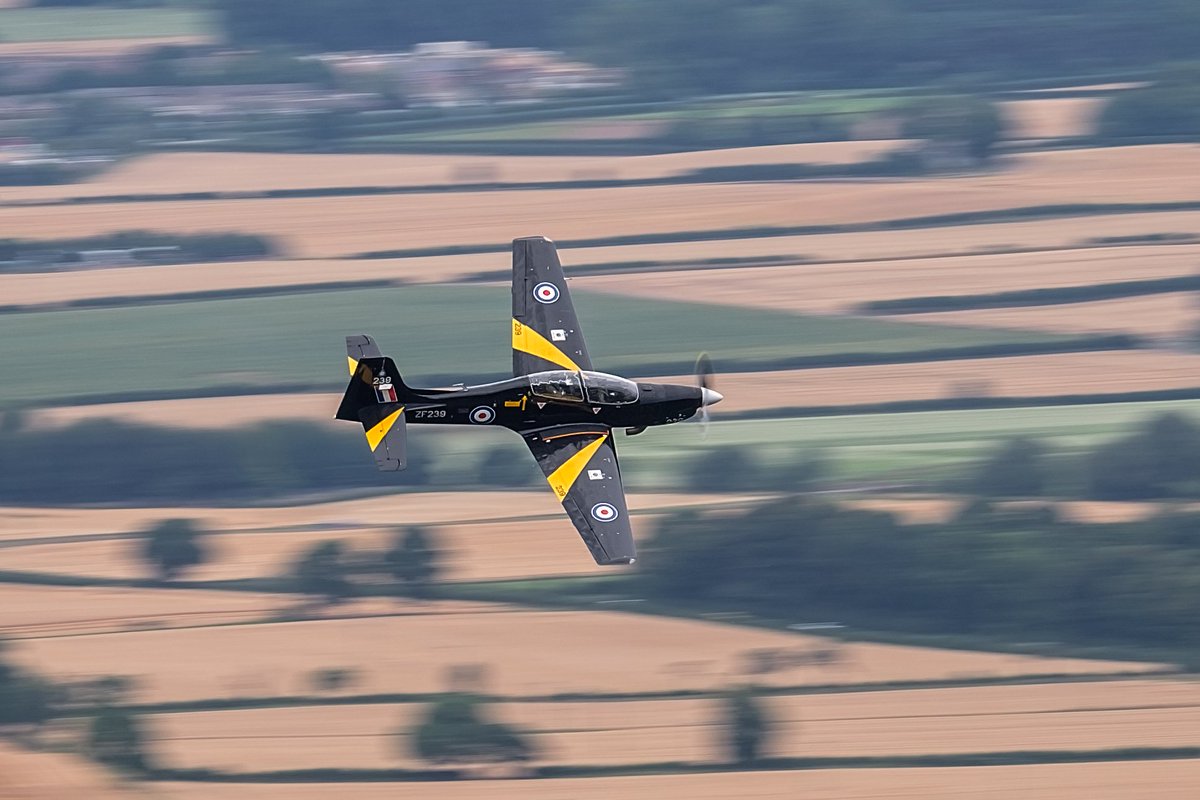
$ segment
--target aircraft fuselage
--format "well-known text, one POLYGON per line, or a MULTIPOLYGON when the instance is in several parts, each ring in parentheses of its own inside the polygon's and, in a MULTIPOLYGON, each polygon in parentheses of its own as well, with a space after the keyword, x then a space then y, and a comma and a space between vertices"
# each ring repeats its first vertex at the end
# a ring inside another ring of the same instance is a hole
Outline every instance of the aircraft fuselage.
POLYGON ((696 386, 638 382, 638 400, 621 404, 592 403, 586 398, 582 400, 552 399, 532 392, 529 375, 492 383, 444 389, 405 388, 406 393, 397 399, 405 405, 405 417, 410 424, 453 424, 503 427, 519 431, 556 425, 591 424, 636 429, 674 423, 693 417, 703 404, 703 390, 696 386))

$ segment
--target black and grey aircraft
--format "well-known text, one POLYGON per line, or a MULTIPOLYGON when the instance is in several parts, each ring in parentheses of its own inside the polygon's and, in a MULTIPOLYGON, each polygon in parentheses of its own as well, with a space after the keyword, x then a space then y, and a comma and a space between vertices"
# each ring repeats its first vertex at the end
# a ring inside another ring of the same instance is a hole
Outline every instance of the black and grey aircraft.
POLYGON ((521 434, 598 564, 632 564, 636 553, 615 447, 613 428, 624 428, 627 435, 639 434, 648 427, 686 420, 724 398, 706 385, 709 369, 702 369, 698 386, 637 382, 593 369, 554 243, 540 236, 513 240, 512 319, 513 378, 485 385, 444 388, 412 388, 405 385, 393 360, 383 356, 370 335, 346 337, 350 381, 335 418, 362 423, 379 470, 392 471, 405 469, 406 424, 448 424, 504 427, 521 434))

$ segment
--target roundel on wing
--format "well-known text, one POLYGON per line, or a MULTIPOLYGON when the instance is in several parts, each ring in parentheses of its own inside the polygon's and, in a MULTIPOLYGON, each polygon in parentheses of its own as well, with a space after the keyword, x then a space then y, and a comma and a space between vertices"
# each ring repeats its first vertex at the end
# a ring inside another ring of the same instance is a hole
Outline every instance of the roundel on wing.
POLYGON ((557 286, 549 282, 543 282, 536 285, 533 292, 535 299, 539 302, 545 304, 550 304, 556 302, 560 296, 560 291, 557 286))
POLYGON ((598 503, 591 508, 591 515, 597 520, 603 522, 609 522, 615 520, 619 515, 617 510, 612 504, 606 503, 598 503))
POLYGON ((479 406, 472 410, 470 414, 470 420, 476 424, 486 424, 491 423, 497 414, 493 408, 486 406, 479 406))

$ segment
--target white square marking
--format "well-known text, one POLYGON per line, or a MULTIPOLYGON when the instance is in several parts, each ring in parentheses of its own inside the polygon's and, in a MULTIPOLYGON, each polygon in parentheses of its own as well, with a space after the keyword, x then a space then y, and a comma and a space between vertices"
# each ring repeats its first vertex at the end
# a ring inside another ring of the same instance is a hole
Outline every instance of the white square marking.
POLYGON ((588 476, 590 480, 602 480, 604 477, 602 470, 588 470, 588 476))
POLYGON ((566 341, 567 337, 566 331, 562 329, 553 329, 551 332, 551 340, 557 342, 566 341))

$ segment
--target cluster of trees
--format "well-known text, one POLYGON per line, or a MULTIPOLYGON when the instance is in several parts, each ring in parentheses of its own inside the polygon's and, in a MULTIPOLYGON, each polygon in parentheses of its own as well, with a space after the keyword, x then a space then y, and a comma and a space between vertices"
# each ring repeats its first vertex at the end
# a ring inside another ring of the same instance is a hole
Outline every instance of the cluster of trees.
POLYGON ((1080 456, 1051 454, 1040 442, 1025 438, 1016 438, 1003 443, 983 460, 962 488, 981 496, 996 497, 1083 496, 1104 500, 1157 500, 1177 498, 1200 498, 1200 426, 1183 414, 1169 412, 1155 416, 1129 434, 1105 443, 1080 456))
POLYGON ((148 86, 195 86, 288 83, 302 83, 328 86, 334 83, 334 73, 322 62, 298 57, 290 51, 272 47, 193 63, 190 59, 191 47, 169 45, 148 50, 122 70, 101 72, 74 68, 52 74, 35 90, 46 93, 103 87, 148 86))
POLYGON ((536 46, 568 50, 607 64, 629 68, 644 91, 656 93, 757 91, 817 86, 902 85, 967 76, 1004 79, 1090 73, 1146 67, 1169 60, 1195 57, 1194 42, 1200 38, 1200 6, 1176 0, 1149 0, 1135 7, 1115 0, 1013 0, 998 8, 994 0, 588 0, 560 4, 547 0, 511 0, 500 5, 492 0, 216 0, 228 36, 240 43, 284 42, 324 50, 408 48, 419 42, 472 39, 503 46, 536 46))
POLYGON ((867 627, 897 627, 941 633, 1040 636, 1078 642, 1118 642, 1178 646, 1200 645, 1195 619, 1200 609, 1200 513, 1167 514, 1143 521, 1117 524, 1080 524, 1057 519, 1051 507, 1012 509, 980 501, 968 504, 956 518, 944 524, 902 525, 890 514, 844 508, 798 496, 765 503, 740 515, 688 512, 666 519, 643 549, 638 589, 663 601, 738 609, 777 618, 834 617, 867 627))
POLYGON ((214 430, 163 429, 96 419, 57 429, 0 429, 0 473, 6 476, 0 487, 0 500, 23 503, 71 503, 258 499, 305 493, 376 486, 425 486, 432 454, 418 441, 409 441, 410 467, 402 473, 382 475, 365 463, 362 437, 348 436, 345 431, 299 422, 270 423, 244 429, 214 430))
MULTIPOLYGON (((471 768, 500 763, 526 764, 537 757, 537 748, 531 736, 515 727, 489 719, 487 703, 481 696, 467 692, 447 692, 429 705, 415 728, 398 732, 401 748, 432 764, 471 768)), ((754 765, 765 757, 774 726, 765 703, 752 686, 732 688, 719 702, 718 746, 728 762, 742 766, 754 765)))
POLYGON ((686 490, 702 493, 779 491, 796 492, 811 489, 817 481, 827 477, 830 465, 824 454, 819 452, 799 457, 790 463, 767 465, 758 461, 754 448, 738 445, 727 445, 702 451, 683 465, 686 490))
POLYGON ((1099 119, 1099 135, 1108 138, 1166 137, 1200 137, 1200 64, 1192 63, 1169 69, 1157 80, 1147 85, 1119 92, 1107 106, 1099 119))
POLYGON ((313 545, 296 560, 290 572, 297 590, 321 602, 336 603, 355 594, 356 582, 370 583, 376 590, 383 585, 400 595, 416 598, 426 598, 432 594, 434 585, 443 568, 443 552, 437 548, 431 533, 421 526, 409 526, 396 531, 389 546, 383 551, 352 551, 336 540, 326 540, 313 545))
MULTIPOLYGON (((396 530, 389 546, 382 551, 350 550, 339 540, 324 540, 307 549, 295 561, 287 574, 298 591, 324 603, 336 603, 354 594, 356 581, 366 582, 377 588, 382 585, 390 586, 396 593, 417 598, 428 597, 442 568, 442 551, 438 549, 430 531, 420 526, 410 526, 396 530)), ((175 580, 193 568, 213 560, 217 555, 205 540, 208 534, 191 519, 166 519, 156 523, 144 532, 139 552, 141 558, 154 572, 157 579, 164 582, 175 580)))

